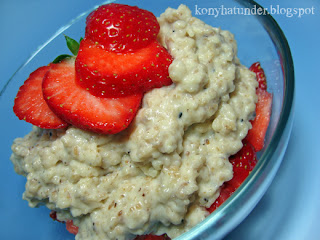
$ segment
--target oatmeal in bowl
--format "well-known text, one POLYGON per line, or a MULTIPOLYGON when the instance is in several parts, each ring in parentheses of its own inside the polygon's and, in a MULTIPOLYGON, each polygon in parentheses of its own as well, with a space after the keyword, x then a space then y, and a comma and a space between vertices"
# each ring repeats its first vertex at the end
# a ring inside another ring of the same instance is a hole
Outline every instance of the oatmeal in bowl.
MULTIPOLYGON (((132 43, 144 42, 147 37, 135 36, 128 42, 126 36, 110 42, 99 41, 104 32, 98 35, 92 34, 101 30, 98 26, 88 27, 93 22, 103 22, 103 14, 107 15, 104 24, 113 21, 118 9, 129 11, 128 16, 141 10, 119 4, 103 5, 88 16, 86 34, 79 44, 77 54, 47 65, 42 73, 30 75, 29 82, 40 77, 40 99, 54 118, 49 124, 40 114, 41 126, 35 118, 22 117, 26 112, 19 100, 27 95, 28 90, 20 89, 15 102, 14 110, 17 116, 35 125, 30 133, 22 138, 18 138, 13 142, 11 160, 17 173, 26 177, 27 181, 23 197, 33 207, 44 205, 52 211, 51 217, 66 223, 68 230, 74 234, 76 239, 150 239, 154 236, 162 236, 162 239, 175 238, 188 231, 201 222, 239 187, 253 169, 256 162, 256 152, 261 150, 270 118, 272 97, 263 86, 265 78, 259 62, 249 69, 240 63, 237 53, 237 43, 230 32, 209 25, 192 15, 191 10, 183 4, 176 8, 169 8, 149 25, 159 24, 159 30, 154 39, 154 31, 145 45, 131 47, 132 43), (265 120, 259 120, 258 116, 263 116, 265 120), (111 64, 105 59, 113 59, 111 64), (125 71, 127 64, 130 71, 125 71), (52 122, 59 123, 52 127, 52 122), (138 61, 133 63, 128 59, 138 61), (262 139, 257 138, 262 134, 262 139)), ((138 18, 137 24, 143 24, 138 18)), ((118 18, 125 18, 125 13, 118 18)), ((129 29, 132 25, 124 25, 129 29)), ((111 30, 108 34, 115 35, 111 30)))

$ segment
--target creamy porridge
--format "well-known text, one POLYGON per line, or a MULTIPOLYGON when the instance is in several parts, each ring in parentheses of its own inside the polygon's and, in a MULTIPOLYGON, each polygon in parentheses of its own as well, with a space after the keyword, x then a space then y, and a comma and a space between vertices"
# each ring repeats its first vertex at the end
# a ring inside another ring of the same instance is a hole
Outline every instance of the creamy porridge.
POLYGON ((239 63, 237 56, 237 46, 232 34, 227 31, 212 27, 191 16, 191 11, 182 4, 178 9, 167 9, 158 19, 161 26, 159 40, 168 50, 174 59, 169 68, 169 74, 174 84, 148 92, 143 99, 142 107, 130 127, 121 133, 113 135, 99 135, 72 127, 65 130, 45 130, 35 127, 26 137, 16 139, 12 147, 13 153, 11 158, 17 173, 27 177, 26 189, 23 196, 32 208, 43 204, 56 211, 58 220, 72 219, 79 228, 76 240, 117 239, 130 239, 137 235, 151 232, 155 234, 166 233, 173 238, 188 230, 204 219, 208 214, 206 208, 210 206, 218 196, 221 185, 232 178, 233 172, 228 157, 241 149, 243 140, 251 126, 249 120, 253 119, 257 98, 255 90, 257 86, 255 75, 239 63))

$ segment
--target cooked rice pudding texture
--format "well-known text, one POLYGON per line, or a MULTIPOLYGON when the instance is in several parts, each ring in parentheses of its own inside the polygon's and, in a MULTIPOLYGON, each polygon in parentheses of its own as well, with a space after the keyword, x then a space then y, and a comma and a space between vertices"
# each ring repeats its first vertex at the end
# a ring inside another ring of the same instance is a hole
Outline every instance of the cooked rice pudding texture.
POLYGON ((126 130, 114 135, 100 135, 72 127, 62 130, 46 130, 35 127, 26 137, 16 139, 12 147, 13 153, 11 159, 17 173, 27 177, 26 189, 23 195, 31 207, 45 205, 56 212, 59 220, 71 219, 79 229, 76 240, 121 239, 130 239, 145 233, 161 234, 166 233, 173 239, 205 219, 209 214, 206 210, 218 197, 221 185, 233 177, 232 167, 227 158, 241 149, 243 140, 251 126, 249 120, 253 119, 257 97, 255 92, 257 85, 255 74, 240 64, 237 54, 237 46, 233 36, 230 32, 209 26, 200 20, 191 16, 191 12, 184 4, 177 9, 168 8, 158 19, 160 26, 159 40, 168 50, 175 59, 168 69, 173 85, 152 90, 145 95, 142 105, 133 123, 126 130))

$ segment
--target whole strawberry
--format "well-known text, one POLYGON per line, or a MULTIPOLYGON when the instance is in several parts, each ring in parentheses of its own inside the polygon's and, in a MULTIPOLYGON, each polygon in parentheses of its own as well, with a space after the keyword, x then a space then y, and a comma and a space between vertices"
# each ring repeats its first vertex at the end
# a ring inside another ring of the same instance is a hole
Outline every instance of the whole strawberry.
POLYGON ((106 50, 118 52, 122 52, 133 51, 143 47, 154 41, 157 37, 160 27, 154 14, 146 10, 141 9, 135 6, 131 6, 120 4, 111 3, 111 4, 102 5, 90 14, 87 18, 85 36, 98 44, 103 46, 106 50))

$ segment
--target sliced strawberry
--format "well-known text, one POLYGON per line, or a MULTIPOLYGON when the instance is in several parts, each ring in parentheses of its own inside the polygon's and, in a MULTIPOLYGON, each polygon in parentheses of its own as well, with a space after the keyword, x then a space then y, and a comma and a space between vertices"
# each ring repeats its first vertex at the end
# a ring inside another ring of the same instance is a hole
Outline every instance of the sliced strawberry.
POLYGON ((94 11, 87 17, 86 24, 86 29, 85 36, 102 45, 103 45, 106 50, 119 52, 132 51, 146 46, 155 40, 157 37, 160 27, 154 14, 146 10, 141 9, 135 6, 131 6, 120 4, 111 3, 111 4, 102 5, 94 11))
POLYGON ((138 236, 133 240, 169 240, 172 238, 169 238, 166 234, 159 236, 149 234, 149 235, 138 236))
POLYGON ((216 201, 207 209, 211 213, 217 208, 232 195, 248 176, 255 166, 257 162, 256 153, 252 145, 244 139, 242 149, 237 153, 229 158, 229 160, 233 167, 233 178, 229 181, 224 183, 220 190, 220 194, 216 201))
POLYGON ((61 222, 61 221, 57 219, 56 211, 52 211, 54 210, 51 211, 49 216, 55 221, 61 222))
POLYGON ((104 50, 100 45, 97 45, 89 39, 85 38, 80 42, 80 47, 76 61, 76 69, 77 81, 79 85, 86 89, 95 96, 106 97, 115 97, 129 95, 138 92, 144 92, 156 87, 160 87, 168 85, 172 83, 168 73, 168 68, 172 61, 171 57, 167 50, 156 41, 154 41, 146 47, 130 53, 117 53, 104 50))
POLYGON ((215 210, 224 202, 234 193, 236 189, 231 185, 226 182, 226 183, 223 184, 221 188, 219 197, 216 200, 207 210, 211 213, 215 210))
POLYGON ((51 211, 49 216, 55 221, 61 222, 62 223, 66 223, 66 229, 72 234, 76 235, 78 232, 78 227, 74 225, 72 220, 67 220, 66 222, 58 220, 57 217, 56 211, 53 210, 51 211))
POLYGON ((66 223, 66 229, 72 234, 76 235, 78 232, 78 227, 74 225, 72 220, 67 220, 66 223))
POLYGON ((265 90, 267 89, 267 85, 266 78, 263 68, 261 68, 260 62, 255 62, 257 63, 253 63, 249 69, 253 72, 256 73, 256 77, 259 84, 259 88, 263 90, 265 90))
POLYGON ((234 174, 233 178, 227 183, 237 189, 248 176, 255 166, 257 162, 256 153, 253 147, 249 142, 243 141, 243 146, 241 150, 236 154, 230 157, 229 161, 230 161, 233 166, 233 170, 234 174))
POLYGON ((128 127, 128 126, 135 116, 140 104, 142 98, 142 94, 131 95, 126 97, 116 98, 103 98, 95 97, 86 90, 76 84, 75 79, 75 74, 74 59, 69 59, 57 64, 52 64, 51 68, 46 75, 43 81, 43 95, 49 106, 58 116, 67 122, 79 128, 105 134, 113 134, 121 131, 128 127))
POLYGON ((251 143, 254 147, 257 153, 259 151, 263 148, 264 144, 264 141, 268 126, 270 121, 272 102, 272 94, 264 90, 258 88, 256 92, 258 96, 258 101, 256 105, 256 115, 255 119, 251 122, 252 126, 252 127, 249 131, 246 137, 247 141, 251 143))
POLYGON ((42 81, 45 75, 50 68, 50 66, 43 66, 31 73, 29 77, 20 88, 15 99, 14 104, 13 110, 16 115, 20 120, 24 120, 32 124, 41 128, 48 129, 52 129, 63 128, 67 126, 67 123, 56 116, 50 109, 46 103, 43 97, 42 90, 42 81))

